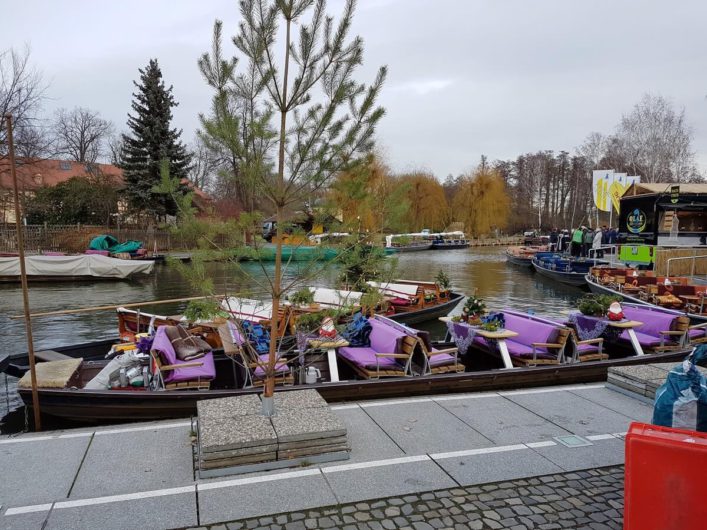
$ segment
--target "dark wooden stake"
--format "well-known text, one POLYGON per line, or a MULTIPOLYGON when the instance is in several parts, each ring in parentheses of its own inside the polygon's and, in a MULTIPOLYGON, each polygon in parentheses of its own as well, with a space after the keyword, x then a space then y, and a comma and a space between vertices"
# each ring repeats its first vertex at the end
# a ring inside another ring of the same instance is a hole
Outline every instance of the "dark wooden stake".
POLYGON ((7 125, 8 144, 11 173, 13 184, 14 198, 15 220, 21 277, 21 282, 23 295, 24 313, 30 365, 32 392, 32 400, 34 415, 35 431, 41 431, 41 427, 40 410, 36 376, 32 329, 30 311, 28 287, 24 248, 24 236, 22 226, 15 158, 13 137, 12 116, 8 114, 5 117, 7 125))

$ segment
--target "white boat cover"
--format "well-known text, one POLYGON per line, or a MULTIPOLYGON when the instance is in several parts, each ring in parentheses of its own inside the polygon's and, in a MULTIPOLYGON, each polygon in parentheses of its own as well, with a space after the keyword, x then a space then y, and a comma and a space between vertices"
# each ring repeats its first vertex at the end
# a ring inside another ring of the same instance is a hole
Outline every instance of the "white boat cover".
POLYGON ((236 319, 258 322, 271 319, 272 315, 272 303, 258 300, 232 297, 227 297, 222 300, 221 304, 222 308, 230 313, 236 319))
MULTIPOLYGON (((28 276, 52 276, 111 278, 121 279, 139 273, 147 274, 151 273, 154 267, 154 261, 127 260, 98 255, 81 255, 53 256, 26 256, 25 261, 28 276)), ((0 257, 0 277, 20 277, 20 263, 18 257, 0 257)))
POLYGON ((314 299, 312 300, 316 303, 327 306, 339 307, 360 305, 360 298, 364 295, 362 292, 322 288, 317 287, 312 289, 314 299))
POLYGON ((380 290, 382 294, 402 298, 414 298, 417 294, 419 287, 417 284, 413 284, 391 283, 387 282, 383 283, 371 281, 367 284, 380 290))

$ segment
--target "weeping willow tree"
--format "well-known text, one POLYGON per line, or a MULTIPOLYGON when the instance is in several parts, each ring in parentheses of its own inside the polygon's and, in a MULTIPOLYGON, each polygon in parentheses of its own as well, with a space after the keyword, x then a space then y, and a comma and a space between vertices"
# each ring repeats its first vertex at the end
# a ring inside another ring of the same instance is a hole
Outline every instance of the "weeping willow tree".
POLYGON ((277 226, 274 274, 263 268, 272 302, 271 337, 266 382, 264 390, 264 412, 271 415, 281 300, 290 285, 283 285, 283 263, 282 254, 283 228, 292 221, 292 212, 300 208, 309 208, 336 174, 350 169, 373 148, 375 127, 385 112, 376 102, 386 77, 386 67, 381 67, 372 83, 368 86, 355 80, 354 75, 363 60, 363 40, 350 34, 355 5, 355 0, 347 0, 337 24, 327 13, 325 0, 240 0, 241 23, 233 42, 240 53, 239 57, 223 58, 222 23, 215 21, 212 50, 199 61, 201 72, 215 92, 210 115, 202 117, 202 134, 211 147, 220 151, 229 163, 225 166, 240 183, 242 196, 253 195, 253 201, 266 200, 274 212, 277 226))
POLYGON ((404 219, 408 213, 410 204, 407 198, 407 187, 396 180, 378 155, 370 154, 361 160, 354 166, 338 174, 331 185, 327 196, 329 208, 333 215, 341 218, 343 223, 348 229, 362 232, 379 233, 385 230, 399 231, 404 225, 404 219))
POLYGON ((405 219, 407 229, 411 231, 418 231, 424 228, 429 228, 433 230, 443 230, 449 220, 449 210, 443 186, 433 175, 423 172, 415 172, 398 177, 400 184, 406 188, 407 201, 410 205, 405 219))
POLYGON ((463 222, 468 233, 477 237, 491 233, 495 229, 502 229, 506 227, 510 211, 510 199, 507 193, 502 176, 495 171, 487 168, 479 168, 472 174, 462 178, 457 193, 452 202, 452 209, 454 213, 455 220, 463 222))

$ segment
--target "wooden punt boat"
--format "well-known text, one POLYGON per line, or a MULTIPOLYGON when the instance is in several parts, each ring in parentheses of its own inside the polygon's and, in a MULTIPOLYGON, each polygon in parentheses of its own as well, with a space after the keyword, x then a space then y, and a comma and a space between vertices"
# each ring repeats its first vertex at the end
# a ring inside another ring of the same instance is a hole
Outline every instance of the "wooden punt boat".
MULTIPOLYGON (((70 357, 81 357, 87 360, 95 360, 102 359, 113 344, 123 341, 132 341, 136 333, 147 331, 150 326, 173 325, 181 321, 181 315, 168 316, 164 315, 157 315, 119 308, 118 313, 118 319, 119 337, 102 341, 52 348, 48 351, 54 351, 70 357)), ((463 300, 464 296, 461 292, 447 292, 441 302, 434 304, 427 304, 423 301, 411 306, 402 306, 398 313, 385 314, 387 317, 402 324, 408 325, 437 319, 447 315, 463 300)), ((5 369, 1 370, 14 377, 21 377, 29 368, 29 355, 25 352, 8 355, 7 360, 8 364, 5 369)), ((221 346, 215 334, 207 334, 206 339, 213 346, 217 348, 221 346)), ((263 313, 262 317, 255 320, 265 320, 267 315, 263 313)), ((263 305, 257 309, 263 312, 263 305)), ((41 361, 41 351, 38 357, 41 361)))
POLYGON ((418 242, 413 242, 409 244, 397 246, 385 247, 385 252, 387 255, 401 253, 415 252, 428 250, 433 248, 433 243, 428 242, 424 241, 418 242))
MULTIPOLYGON (((663 309, 671 309, 658 304, 650 302, 655 299, 655 296, 646 297, 642 292, 630 289, 626 290, 617 287, 622 284, 610 283, 602 283, 598 277, 589 272, 585 278, 586 284, 591 292, 595 294, 601 294, 621 297, 624 301, 663 309)), ((707 304, 685 304, 678 308, 672 308, 677 313, 684 314, 689 317, 692 323, 697 324, 707 323, 707 313, 699 311, 707 308, 707 304)), ((707 293, 707 286, 703 285, 694 285, 695 288, 702 289, 707 293)))
MULTIPOLYGON (((560 365, 454 373, 382 379, 357 380, 279 387, 278 391, 291 391, 303 388, 315 388, 328 402, 336 402, 474 391, 504 390, 543 386, 585 383, 605 381, 609 367, 659 362, 681 361, 690 351, 682 350, 642 356, 560 365)), ((153 391, 91 390, 76 388, 52 389, 38 389, 42 413, 67 419, 87 422, 108 421, 133 421, 188 417, 196 413, 196 403, 200 400, 259 393, 258 388, 219 388, 215 381, 212 389, 195 391, 153 391)), ((79 387, 99 371, 105 362, 96 362, 83 367, 73 385, 79 387)), ((222 355, 215 358, 218 373, 231 374, 230 359, 222 355)), ((32 402, 31 389, 19 389, 20 396, 29 408, 32 402)))
POLYGON ((586 286, 586 276, 592 266, 599 264, 606 264, 606 261, 598 260, 589 260, 566 258, 560 255, 552 253, 546 253, 538 252, 532 260, 532 265, 534 269, 538 274, 567 285, 581 287, 586 286))
MULTIPOLYGON (((300 388, 316 388, 329 402, 485 390, 496 390, 562 384, 584 383, 605 380, 609 367, 644 363, 681 361, 692 349, 677 342, 674 349, 647 354, 632 355, 626 348, 612 348, 611 352, 597 348, 600 355, 584 361, 567 362, 566 344, 572 332, 564 324, 504 309, 506 325, 513 333, 505 332, 511 341, 498 336, 498 348, 488 348, 488 333, 478 344, 475 338, 458 361, 455 353, 453 372, 435 373, 424 369, 416 376, 398 376, 359 380, 356 375, 361 373, 347 362, 341 363, 325 354, 338 375, 325 382, 309 385, 292 385, 281 390, 288 391, 300 388), (539 337, 554 336, 556 330, 564 331, 562 340, 556 339, 557 344, 533 342, 539 337), (528 357, 529 346, 532 341, 532 356, 528 357), (535 351, 539 344, 542 351, 535 351)), ((208 389, 203 390, 97 389, 85 389, 85 385, 110 361, 103 360, 103 355, 111 346, 111 340, 58 349, 54 352, 70 358, 82 357, 83 361, 78 370, 62 388, 39 388, 39 397, 43 412, 54 416, 81 421, 108 421, 184 417, 194 414, 197 400, 256 393, 260 391, 256 387, 246 387, 246 368, 221 350, 213 349, 214 373, 208 389)), ((408 349, 408 365, 430 366, 435 355, 448 355, 450 343, 436 343, 428 352, 420 332, 392 321, 386 326, 384 317, 373 329, 387 329, 384 334, 402 334, 405 343, 411 337, 420 341, 420 349, 408 349)), ((31 406, 31 389, 19 388, 19 394, 27 406, 31 406)), ((338 359, 347 361, 352 358, 344 351, 357 349, 342 347, 338 359)), ((290 355, 294 358, 300 354, 293 351, 290 355)), ((364 352, 371 348, 358 348, 364 352)))
POLYGON ((506 256, 506 261, 511 264, 532 269, 533 267, 532 261, 536 254, 547 250, 546 247, 518 246, 513 247, 508 247, 505 252, 506 256))

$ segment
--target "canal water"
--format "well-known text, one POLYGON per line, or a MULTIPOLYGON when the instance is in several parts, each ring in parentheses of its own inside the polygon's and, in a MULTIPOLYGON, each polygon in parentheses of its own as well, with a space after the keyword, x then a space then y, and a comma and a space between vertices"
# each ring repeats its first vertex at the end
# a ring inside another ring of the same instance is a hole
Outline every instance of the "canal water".
MULTIPOLYGON (((450 277, 453 289, 468 294, 474 293, 483 298, 489 311, 509 308, 554 317, 563 317, 571 308, 584 291, 554 282, 525 269, 506 263, 503 247, 478 247, 467 249, 405 253, 398 256, 397 277, 416 280, 433 280, 440 269, 450 277)), ((136 281, 33 284, 29 287, 32 313, 93 306, 114 305, 186 297, 201 294, 173 267, 158 264, 152 276, 136 281)), ((36 350, 116 337, 117 319, 113 310, 88 313, 35 318, 32 323, 36 350)), ((217 293, 246 294, 252 298, 265 298, 265 273, 273 274, 274 265, 250 263, 241 266, 222 263, 206 263, 206 275, 212 279, 217 293)), ((10 318, 23 312, 21 288, 17 284, 0 285, 0 355, 27 351, 23 320, 10 318)), ((10 380, 5 388, 4 375, 0 375, 0 429, 6 433, 23 428, 24 422, 22 403, 15 391, 15 381, 10 380)), ((319 266, 300 262, 291 264, 285 272, 286 282, 305 274, 311 278, 310 285, 334 286, 337 274, 334 266, 318 270, 319 266)), ((179 314, 187 303, 176 303, 150 307, 146 305, 143 310, 165 315, 179 314)), ((419 326, 431 331, 435 336, 441 338, 446 328, 439 322, 430 322, 419 326)))

